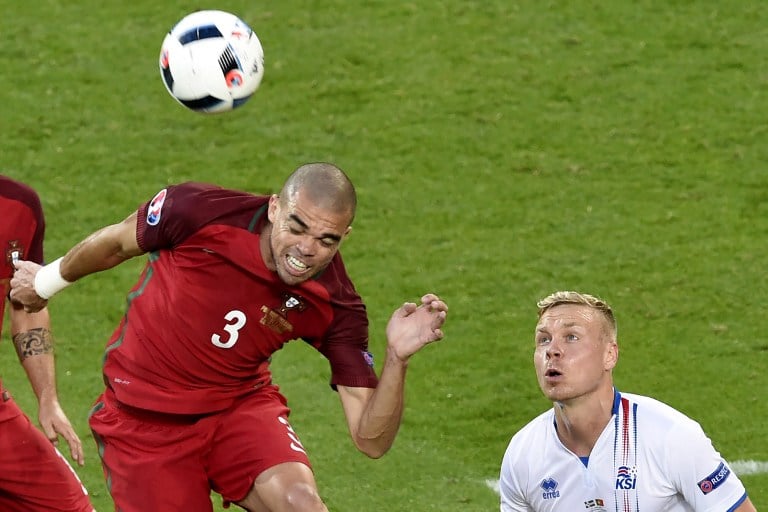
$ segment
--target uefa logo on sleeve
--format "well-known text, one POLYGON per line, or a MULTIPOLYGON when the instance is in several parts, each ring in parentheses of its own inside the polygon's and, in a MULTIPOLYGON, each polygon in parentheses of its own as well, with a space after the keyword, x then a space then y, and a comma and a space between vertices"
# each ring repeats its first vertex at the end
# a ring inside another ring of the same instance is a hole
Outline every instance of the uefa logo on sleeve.
POLYGON ((711 492, 725 482, 731 473, 729 468, 722 461, 713 472, 705 478, 697 483, 698 487, 705 495, 711 492))

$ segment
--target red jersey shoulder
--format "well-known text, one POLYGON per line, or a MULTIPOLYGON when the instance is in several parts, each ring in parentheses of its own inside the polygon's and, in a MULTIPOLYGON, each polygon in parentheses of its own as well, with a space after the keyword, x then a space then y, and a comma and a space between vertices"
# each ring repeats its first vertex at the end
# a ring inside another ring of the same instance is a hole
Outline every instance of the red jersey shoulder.
POLYGON ((39 196, 35 190, 31 186, 0 174, 0 196, 12 200, 22 203, 28 207, 33 213, 37 219, 42 219, 42 208, 39 196))
POLYGON ((0 209, 3 213, 0 223, 0 244, 2 244, 0 257, 4 259, 5 272, 12 274, 12 263, 14 259, 30 260, 39 263, 43 263, 43 240, 45 228, 45 221, 41 203, 38 194, 32 187, 8 177, 0 175, 0 209))
POLYGON ((314 279, 328 291, 332 303, 341 304, 357 303, 362 301, 354 286, 353 282, 348 274, 340 252, 337 252, 328 267, 319 275, 314 279))
POLYGON ((195 182, 189 182, 170 186, 161 190, 150 200, 141 205, 138 210, 137 239, 141 248, 146 251, 176 246, 206 226, 213 224, 221 224, 253 231, 256 226, 258 215, 266 206, 269 196, 257 196, 246 192, 223 188, 211 184, 195 182))

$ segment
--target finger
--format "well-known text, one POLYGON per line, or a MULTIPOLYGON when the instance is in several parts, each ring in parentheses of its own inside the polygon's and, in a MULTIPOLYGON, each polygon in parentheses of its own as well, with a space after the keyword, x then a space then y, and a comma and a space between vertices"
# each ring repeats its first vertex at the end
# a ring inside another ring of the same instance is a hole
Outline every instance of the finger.
POLYGON ((429 306, 423 308, 433 323, 436 322, 440 325, 446 321, 447 315, 447 311, 438 306, 434 308, 429 306))
POLYGON ((427 341, 427 343, 431 343, 439 341, 443 339, 444 335, 443 331, 440 328, 436 328, 431 330, 431 335, 427 341))
POLYGON ((17 257, 15 258, 14 258, 12 262, 15 269, 15 270, 19 271, 24 269, 27 266, 28 262, 17 257))
POLYGON ((436 300, 438 301, 434 301, 430 304, 430 308, 434 311, 446 312, 448 309, 448 307, 446 303, 440 300, 436 300))
POLYGON ((39 419, 40 423, 40 427, 44 435, 52 442, 58 439, 58 435, 54 423, 49 419, 45 417, 39 419))
POLYGON ((438 326, 440 326, 444 324, 447 318, 447 312, 445 311, 439 311, 434 317, 434 323, 438 326))
POLYGON ((72 459, 76 461, 78 465, 83 466, 85 461, 84 460, 84 453, 82 445, 78 440, 77 446, 70 445, 70 448, 72 459))
POLYGON ((437 300, 440 300, 438 296, 432 293, 428 293, 421 297, 421 300, 422 304, 427 305, 437 300))
POLYGON ((83 465, 84 461, 84 457, 82 443, 78 436, 75 434, 73 429, 70 427, 61 432, 61 435, 63 436, 70 448, 70 452, 73 459, 77 461, 79 465, 83 465))
POLYGON ((433 294, 428 294, 422 297, 422 304, 430 309, 442 311, 447 311, 448 307, 446 303, 437 296, 433 294))

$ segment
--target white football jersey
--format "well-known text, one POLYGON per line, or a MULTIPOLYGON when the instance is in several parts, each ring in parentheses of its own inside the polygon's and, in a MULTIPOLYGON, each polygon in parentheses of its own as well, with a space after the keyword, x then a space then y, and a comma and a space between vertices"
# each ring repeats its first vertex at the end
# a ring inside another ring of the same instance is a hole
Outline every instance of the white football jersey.
POLYGON ((553 408, 541 414, 518 432, 510 442, 503 459, 500 476, 501 512, 731 512, 747 498, 745 487, 716 450, 698 423, 667 405, 648 397, 616 392, 612 418, 599 437, 586 463, 562 444, 557 435, 553 408))

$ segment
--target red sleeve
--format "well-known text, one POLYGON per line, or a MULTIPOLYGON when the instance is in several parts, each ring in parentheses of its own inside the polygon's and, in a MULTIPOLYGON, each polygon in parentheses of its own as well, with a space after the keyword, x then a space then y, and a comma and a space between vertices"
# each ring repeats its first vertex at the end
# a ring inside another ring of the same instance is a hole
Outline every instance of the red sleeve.
POLYGON ((320 351, 328 358, 331 366, 331 384, 334 389, 338 385, 353 387, 364 387, 375 388, 378 382, 374 367, 373 355, 368 351, 367 318, 363 305, 362 310, 335 308, 337 319, 332 327, 334 331, 329 339, 320 347, 320 351))
POLYGON ((185 183, 178 185, 172 185, 160 191, 149 201, 141 205, 138 210, 137 229, 137 241, 140 248, 146 252, 173 247, 179 244, 210 220, 206 216, 208 209, 203 204, 205 192, 220 189, 213 185, 197 183, 185 183))
POLYGON ((226 189, 210 184, 188 182, 182 184, 169 186, 159 192, 150 200, 139 207, 136 234, 139 247, 146 252, 175 247, 205 226, 214 223, 220 223, 245 229, 252 230, 262 208, 268 202, 268 196, 257 196, 246 192, 226 189))
POLYGON ((44 253, 43 244, 45 232, 45 221, 43 212, 39 197, 35 192, 30 189, 31 193, 28 204, 36 221, 35 227, 26 258, 30 261, 40 264, 44 264, 44 253))
POLYGON ((338 385, 375 388, 378 380, 374 367, 372 354, 368 351, 368 318, 365 306, 346 273, 340 254, 337 254, 332 263, 320 278, 329 290, 333 312, 333 318, 329 328, 317 348, 330 362, 332 388, 338 385))

